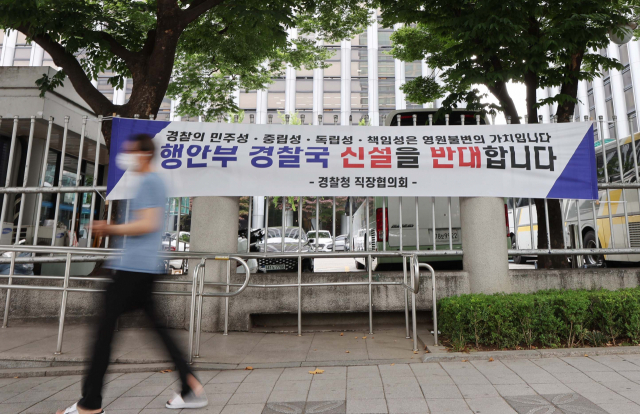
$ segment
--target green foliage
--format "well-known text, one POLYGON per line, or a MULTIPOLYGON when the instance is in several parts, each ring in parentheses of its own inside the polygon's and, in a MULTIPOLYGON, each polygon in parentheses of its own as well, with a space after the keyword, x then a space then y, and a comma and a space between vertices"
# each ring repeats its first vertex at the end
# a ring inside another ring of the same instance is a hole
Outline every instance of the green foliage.
POLYGON ((440 299, 438 303, 439 330, 449 339, 452 347, 456 350, 462 350, 469 346, 479 347, 483 346, 512 349, 520 347, 529 348, 536 346, 556 348, 561 347, 572 348, 586 345, 601 346, 610 343, 616 346, 626 339, 636 345, 640 339, 640 288, 614 291, 556 290, 543 291, 532 294, 500 294, 492 295, 474 294, 440 299))
MULTIPOLYGON (((250 0, 161 0, 0 0, 0 30, 19 30, 44 48, 69 77, 79 93, 98 114, 110 114, 117 111, 140 110, 156 113, 164 94, 181 99, 176 112, 183 116, 201 116, 210 121, 220 114, 239 112, 232 98, 232 92, 238 89, 261 89, 289 65, 298 68, 323 67, 331 53, 306 35, 311 33, 319 39, 331 42, 349 38, 362 31, 369 21, 369 3, 359 0, 276 0, 265 2, 250 0), (89 82, 106 73, 109 77, 107 82, 114 87, 123 87, 125 78, 133 79, 133 87, 129 103, 119 107, 100 95, 89 82), (299 36, 290 36, 289 30, 297 26, 299 36)), ((44 93, 60 85, 63 73, 52 78, 44 77, 37 83, 44 93)))
MULTIPOLYGON (((534 89, 547 86, 557 86, 596 76, 599 68, 622 68, 617 61, 588 51, 606 47, 610 44, 607 34, 610 29, 633 18, 637 7, 634 1, 604 2, 597 0, 573 0, 557 2, 518 0, 507 2, 499 0, 456 1, 450 0, 380 0, 382 21, 385 26, 401 23, 406 25, 392 35, 394 57, 404 61, 426 60, 428 67, 439 70, 440 89, 434 80, 417 79, 406 83, 405 91, 412 102, 423 103, 431 100, 441 92, 450 96, 442 106, 451 107, 458 103, 468 103, 468 98, 477 106, 479 94, 466 94, 477 84, 485 84, 504 106, 511 98, 503 86, 507 81, 524 82, 534 89)), ((537 103, 538 106, 554 102, 576 102, 576 96, 564 93, 537 103)))
POLYGON ((66 76, 63 70, 60 70, 50 77, 47 73, 44 73, 40 79, 36 80, 36 85, 40 91, 40 97, 44 97, 46 93, 52 91, 56 88, 62 85, 66 76))

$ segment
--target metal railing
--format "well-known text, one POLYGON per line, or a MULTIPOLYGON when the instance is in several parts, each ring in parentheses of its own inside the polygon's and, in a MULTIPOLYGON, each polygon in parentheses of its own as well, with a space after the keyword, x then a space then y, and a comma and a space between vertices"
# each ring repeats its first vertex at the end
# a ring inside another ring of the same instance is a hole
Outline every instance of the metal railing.
MULTIPOLYGON (((535 235, 538 214, 533 212, 535 206, 532 199, 526 199, 523 203, 511 198, 511 211, 514 221, 514 248, 508 250, 508 254, 514 256, 564 255, 573 257, 574 267, 581 267, 585 260, 587 266, 603 266, 604 260, 593 259, 607 255, 614 256, 614 261, 640 261, 640 256, 636 258, 620 257, 620 255, 640 255, 640 240, 632 240, 632 232, 630 226, 630 215, 636 223, 636 217, 640 217, 640 179, 636 138, 635 116, 628 116, 628 129, 633 133, 628 137, 621 137, 617 117, 613 116, 611 121, 605 121, 601 115, 598 121, 593 121, 598 134, 598 147, 596 151, 596 163, 603 161, 598 167, 598 180, 599 200, 592 201, 568 199, 559 200, 562 216, 563 244, 561 248, 552 246, 551 241, 552 226, 550 226, 548 200, 544 199, 544 215, 545 233, 547 249, 539 248, 535 235), (589 241, 590 246, 585 246, 585 238, 589 232, 593 232, 595 238, 589 241), (520 230, 529 231, 529 237, 525 239, 518 237, 520 230), (620 200, 613 200, 611 190, 619 190, 620 200), (605 140, 605 128, 615 136, 609 140, 605 140), (577 230, 575 234, 570 229, 573 225, 577 230), (523 217, 529 221, 520 225, 523 217), (623 146, 627 149, 623 153, 623 146)), ((592 122, 585 115, 584 122, 592 122)), ((580 120, 576 117, 574 123, 580 120)))

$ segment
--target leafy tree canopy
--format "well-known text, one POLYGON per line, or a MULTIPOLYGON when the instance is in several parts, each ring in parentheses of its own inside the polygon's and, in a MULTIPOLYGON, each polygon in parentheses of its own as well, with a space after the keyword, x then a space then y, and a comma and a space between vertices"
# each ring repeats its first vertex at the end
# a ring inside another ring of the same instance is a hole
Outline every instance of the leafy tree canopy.
MULTIPOLYGON (((237 112, 238 108, 229 95, 234 89, 261 89, 289 63, 295 67, 317 68, 328 56, 326 50, 307 37, 287 37, 287 29, 297 27, 300 34, 316 33, 318 40, 334 41, 350 37, 360 32, 369 19, 366 5, 358 0, 131 0, 0 0, 0 29, 18 30, 49 53, 62 73, 52 78, 45 77, 37 83, 44 92, 59 85, 66 75, 80 95, 97 114, 108 115, 115 113, 130 117, 137 113, 143 118, 156 114, 167 92, 181 101, 178 113, 191 116, 202 115, 209 119, 220 113, 237 112), (133 87, 128 103, 116 106, 91 83, 104 73, 109 74, 109 84, 122 88, 125 78, 133 79, 133 87)), ((110 131, 108 126, 103 132, 109 139, 110 131)))

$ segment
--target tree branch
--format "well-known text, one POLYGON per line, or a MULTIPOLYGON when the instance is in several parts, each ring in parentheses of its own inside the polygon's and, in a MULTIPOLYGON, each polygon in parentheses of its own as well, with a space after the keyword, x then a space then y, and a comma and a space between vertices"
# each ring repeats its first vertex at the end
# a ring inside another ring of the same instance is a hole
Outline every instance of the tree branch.
POLYGON ((119 57, 124 60, 127 65, 131 66, 139 60, 139 56, 134 52, 132 52, 125 47, 121 44, 111 35, 103 31, 95 32, 94 33, 98 34, 101 38, 109 43, 111 53, 119 57))
POLYGON ((194 0, 187 9, 182 12, 181 23, 183 27, 187 26, 190 23, 209 10, 223 3, 225 0, 194 0))
POLYGON ((115 105, 94 87, 77 58, 72 54, 66 51, 62 45, 54 40, 47 34, 32 35, 27 26, 21 25, 16 28, 43 48, 52 58, 56 65, 63 68, 65 73, 82 99, 98 114, 104 115, 109 114, 114 111, 115 105))

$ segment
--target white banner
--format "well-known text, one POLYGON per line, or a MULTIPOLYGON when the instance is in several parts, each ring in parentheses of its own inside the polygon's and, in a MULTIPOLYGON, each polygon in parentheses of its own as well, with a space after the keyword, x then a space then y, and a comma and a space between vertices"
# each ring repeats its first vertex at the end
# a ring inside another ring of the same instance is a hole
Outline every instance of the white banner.
POLYGON ((598 199, 592 123, 532 124, 526 125, 405 126, 399 127, 272 125, 153 121, 114 118, 113 123, 108 182, 108 199, 131 198, 136 174, 118 169, 114 160, 124 141, 133 134, 146 133, 152 136, 156 146, 155 168, 164 180, 170 197, 201 196, 291 195, 296 196, 467 196, 598 199))

